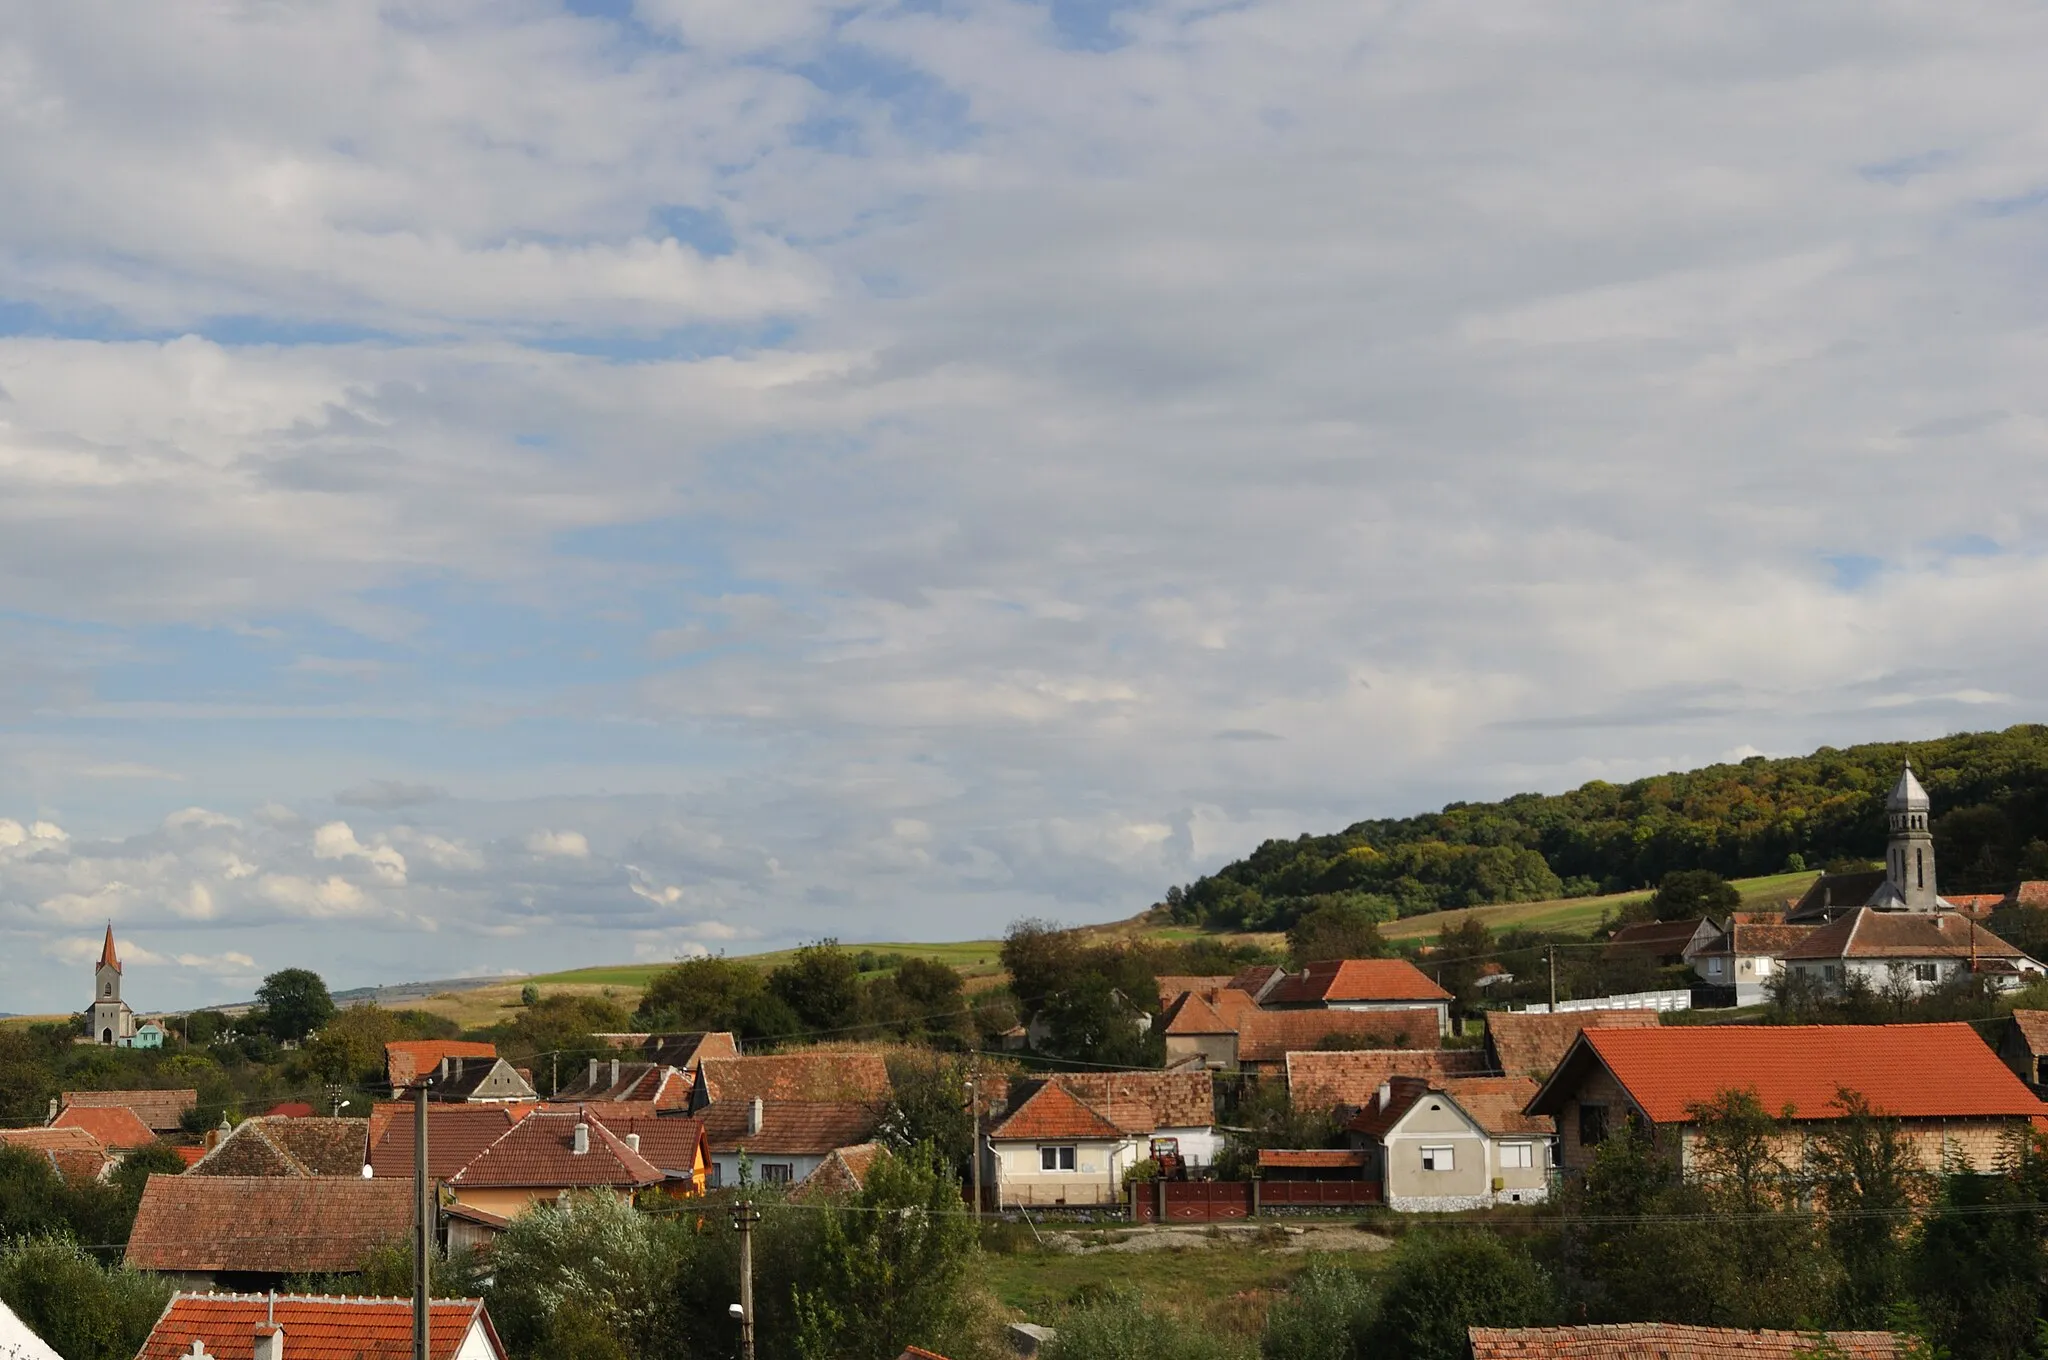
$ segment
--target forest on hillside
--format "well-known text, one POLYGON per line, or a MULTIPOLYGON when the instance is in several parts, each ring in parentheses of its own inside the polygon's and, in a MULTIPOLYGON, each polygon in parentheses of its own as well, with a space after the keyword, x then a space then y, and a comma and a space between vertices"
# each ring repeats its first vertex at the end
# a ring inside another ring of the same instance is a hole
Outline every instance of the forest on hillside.
POLYGON ((1335 834, 1266 841, 1252 854, 1165 896, 1176 920, 1231 930, 1281 930, 1319 906, 1340 902, 1364 906, 1381 920, 1465 906, 1588 895, 1654 884, 1673 870, 1708 869, 1732 878, 1881 858, 1885 841, 1884 799, 1908 759, 1931 796, 1941 886, 1956 892, 2001 890, 2024 878, 2048 878, 2048 725, 2033 724, 1921 742, 1877 743, 1777 759, 1762 757, 1616 784, 1596 780, 1560 795, 1518 794, 1496 802, 1452 803, 1437 813, 1361 821, 1335 834))

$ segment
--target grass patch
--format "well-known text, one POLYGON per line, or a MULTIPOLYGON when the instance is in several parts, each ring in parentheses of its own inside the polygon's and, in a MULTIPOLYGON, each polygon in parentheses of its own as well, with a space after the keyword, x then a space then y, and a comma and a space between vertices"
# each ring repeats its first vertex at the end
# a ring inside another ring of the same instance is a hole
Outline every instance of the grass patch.
MULTIPOLYGON (((1391 940, 1415 940, 1433 937, 1469 917, 1476 917, 1496 932, 1514 927, 1548 932, 1584 934, 1597 927, 1603 915, 1616 914, 1623 906, 1648 900, 1649 890, 1638 891, 1582 898, 1503 904, 1412 916, 1382 926, 1382 935, 1391 940)), ((1804 871, 1731 881, 1742 894, 1745 907, 1762 909, 1802 893, 1818 874, 1804 871)))
MULTIPOLYGON (((1242 1242, 1213 1246, 1191 1246, 1140 1252, 1065 1253, 1034 1248, 983 1257, 984 1275, 1001 1304, 1031 1320, 1043 1322, 1071 1303, 1079 1291, 1117 1285, 1133 1289, 1151 1302, 1181 1306, 1192 1300, 1218 1300, 1249 1292, 1285 1290, 1313 1258, 1310 1253, 1285 1253, 1242 1242)), ((1348 1263, 1376 1262, 1379 1253, 1364 1251, 1342 1253, 1348 1263)))

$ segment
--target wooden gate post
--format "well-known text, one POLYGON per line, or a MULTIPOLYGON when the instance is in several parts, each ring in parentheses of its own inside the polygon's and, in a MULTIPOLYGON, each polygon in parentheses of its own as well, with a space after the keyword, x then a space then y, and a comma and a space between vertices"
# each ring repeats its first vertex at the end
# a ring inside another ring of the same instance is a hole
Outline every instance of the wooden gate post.
POLYGON ((1262 1181, 1254 1177, 1250 1182, 1251 1189, 1250 1200, 1250 1216, 1255 1219, 1261 1216, 1261 1193, 1262 1181))

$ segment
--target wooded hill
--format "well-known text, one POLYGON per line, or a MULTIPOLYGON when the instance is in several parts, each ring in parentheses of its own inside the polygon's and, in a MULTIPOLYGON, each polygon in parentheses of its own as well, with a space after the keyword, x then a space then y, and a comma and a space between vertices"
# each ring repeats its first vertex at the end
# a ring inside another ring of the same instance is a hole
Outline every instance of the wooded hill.
POLYGON ((1359 902, 1384 919, 1470 906, 1619 891, 1656 882, 1673 869, 1711 869, 1731 878, 1882 857, 1886 834, 1882 802, 1908 759, 1933 799, 1941 886, 1954 892, 2002 890, 2021 878, 2048 878, 2048 726, 2031 724, 1922 742, 1878 743, 1778 759, 1760 757, 1616 785, 1598 780, 1558 795, 1518 794, 1497 802, 1448 804, 1440 813, 1358 822, 1336 834, 1267 841, 1243 859, 1166 895, 1175 919, 1223 930, 1278 930, 1333 898, 1359 902))

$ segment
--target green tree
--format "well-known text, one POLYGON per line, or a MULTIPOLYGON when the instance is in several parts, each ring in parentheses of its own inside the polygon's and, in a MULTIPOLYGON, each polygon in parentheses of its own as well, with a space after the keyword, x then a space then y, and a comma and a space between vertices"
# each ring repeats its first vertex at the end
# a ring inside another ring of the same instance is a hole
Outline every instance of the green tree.
POLYGON ((1288 955, 1297 965, 1316 960, 1384 957, 1391 952, 1377 927, 1393 913, 1388 905, 1367 899, 1359 893, 1330 898, 1294 922, 1287 930, 1288 955))
POLYGON ((976 1246, 972 1220, 963 1213, 959 1182, 939 1162, 928 1144, 903 1155, 884 1155, 875 1161, 859 1193, 846 1206, 823 1211, 812 1284, 798 1289, 795 1299, 799 1327, 798 1352, 806 1360, 891 1360, 912 1344, 944 1354, 951 1340, 969 1326, 965 1289, 976 1246))
POLYGON ((680 961, 651 980, 634 1015, 634 1023, 648 1030, 683 1031, 729 1030, 746 1039, 778 1040, 790 1036, 801 1027, 795 1013, 768 990, 766 976, 754 966, 716 955, 680 961))
POLYGON ((790 962, 773 970, 768 977, 769 990, 794 1012, 804 1030, 816 1035, 844 1034, 857 1023, 860 999, 859 971, 853 958, 831 938, 800 946, 790 962))
POLYGON ((1299 1275, 1287 1293, 1275 1300, 1268 1314, 1260 1348, 1266 1360, 1362 1360, 1366 1355, 1378 1309, 1377 1295, 1357 1272, 1329 1260, 1315 1260, 1299 1275))
POLYGON ((1789 1114, 1772 1115, 1751 1090, 1730 1090, 1693 1107, 1695 1172, 1711 1208, 1726 1216, 1725 1237, 1728 1270, 1717 1312, 1723 1322, 1747 1328, 1786 1328, 1824 1312, 1836 1291, 1832 1265, 1811 1219, 1800 1211, 1800 1188, 1777 1152, 1782 1143, 1798 1138, 1789 1114))
POLYGON ((1928 1200, 1933 1187, 1900 1123, 1875 1112, 1861 1094, 1841 1089, 1834 1101, 1842 1116, 1826 1122, 1815 1136, 1809 1155, 1816 1199, 1826 1214, 1825 1235, 1842 1273, 1834 1316, 1840 1325, 1853 1328, 1884 1327, 1895 1302, 1906 1294, 1913 1211, 1928 1200))
POLYGON ((1937 1338, 1960 1360, 1997 1360, 2026 1355, 2036 1339, 2036 1319, 2042 1315, 2044 1268, 2048 1268, 2038 1206, 2047 1179, 2039 1148, 2016 1149, 2011 1174, 1954 1172, 1944 1175, 1935 1212, 1922 1226, 1909 1272, 1914 1294, 1937 1338))
POLYGON ((1583 1180, 1566 1184, 1563 1259, 1566 1274, 1564 1293, 1574 1313, 1593 1321, 1631 1321, 1649 1318, 1700 1325, 1717 1324, 1726 1290, 1727 1252, 1720 1233, 1705 1220, 1711 1209, 1699 1187, 1681 1180, 1673 1159, 1657 1148, 1646 1133, 1626 1123, 1602 1141, 1583 1180))
POLYGON ((1648 902, 1652 919, 1665 922, 1686 920, 1704 916, 1720 918, 1740 907, 1742 894, 1719 874, 1710 870, 1697 869, 1674 871, 1666 874, 1648 902))
POLYGON ((1378 1315, 1370 1331, 1373 1354, 1420 1360, 1461 1360, 1468 1352, 1467 1329, 1472 1326, 1507 1327, 1541 1325, 1554 1319, 1555 1301, 1547 1274, 1520 1249, 1489 1233, 1423 1233, 1403 1238, 1387 1275, 1378 1315))
POLYGON ((545 1346, 562 1339, 550 1321, 567 1308, 579 1311, 596 1348, 578 1352, 587 1356, 609 1356, 606 1340, 630 1355, 666 1354, 679 1303, 674 1284, 689 1256, 689 1241, 675 1220, 643 1214, 608 1194, 576 1195, 565 1208, 544 1203, 518 1216, 492 1247, 492 1280, 485 1297, 500 1334, 516 1354, 546 1354, 545 1346))
POLYGON ((973 1142, 973 1127, 966 1086, 968 1072, 965 1059, 913 1049, 893 1051, 886 1058, 891 1088, 890 1100, 877 1129, 879 1136, 893 1148, 906 1153, 922 1144, 933 1148, 944 1164, 958 1172, 968 1170, 973 1142))
POLYGON ((0 1248, 0 1297, 27 1326, 67 1360, 127 1360, 137 1354, 173 1291, 157 1277, 102 1264, 64 1235, 21 1238, 0 1248))
POLYGON ((280 1040, 299 1041, 329 1022, 336 1014, 336 1008, 324 982, 318 974, 303 968, 288 968, 268 975, 258 989, 256 1000, 264 1014, 266 1031, 280 1040))

